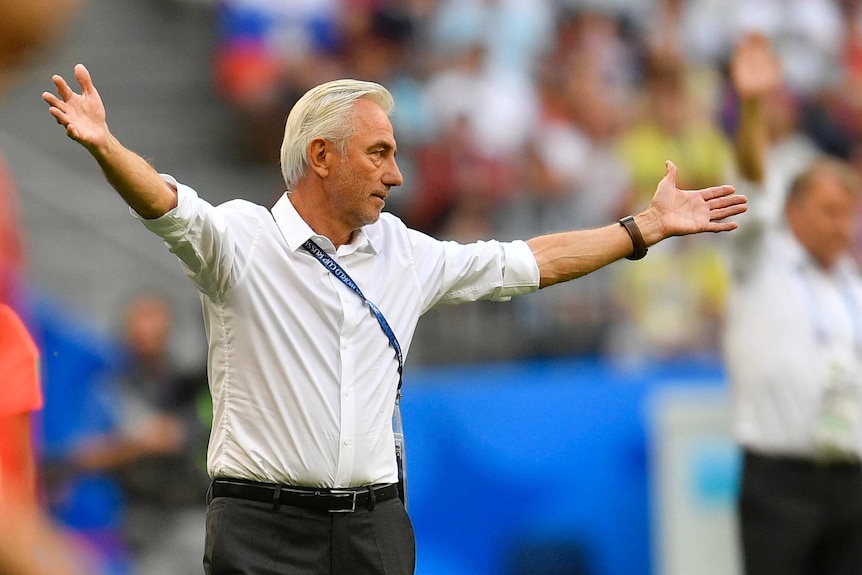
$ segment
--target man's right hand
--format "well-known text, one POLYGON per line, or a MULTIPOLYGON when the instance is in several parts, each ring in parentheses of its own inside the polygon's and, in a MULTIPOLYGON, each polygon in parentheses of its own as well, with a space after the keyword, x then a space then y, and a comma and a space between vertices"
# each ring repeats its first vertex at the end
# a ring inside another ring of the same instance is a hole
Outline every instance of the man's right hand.
POLYGON ((65 127, 67 135, 84 146, 96 156, 107 145, 111 137, 107 126, 105 108, 88 70, 81 63, 74 67, 74 75, 81 88, 81 94, 75 93, 63 77, 59 75, 53 75, 52 80, 60 97, 50 92, 43 93, 42 98, 50 106, 49 111, 59 124, 65 127))
POLYGON ((75 77, 81 88, 80 94, 74 92, 62 76, 54 75, 52 80, 60 97, 49 92, 43 93, 42 98, 50 106, 49 111, 59 124, 65 127, 68 136, 85 147, 100 165, 107 180, 133 210, 142 217, 148 219, 158 218, 176 206, 178 201, 176 190, 166 183, 146 160, 123 146, 108 129, 105 108, 88 71, 83 65, 79 64, 74 67, 75 77))

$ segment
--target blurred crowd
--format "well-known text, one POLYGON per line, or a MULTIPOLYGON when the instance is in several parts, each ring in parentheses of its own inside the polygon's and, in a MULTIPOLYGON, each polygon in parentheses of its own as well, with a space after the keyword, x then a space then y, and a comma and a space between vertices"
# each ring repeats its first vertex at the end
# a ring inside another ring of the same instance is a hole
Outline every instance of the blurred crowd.
MULTIPOLYGON (((284 119, 293 102, 312 85, 341 76, 380 81, 396 95, 394 124, 405 185, 393 194, 388 208, 416 228, 441 238, 463 241, 523 238, 547 232, 604 225, 646 206, 668 158, 678 164, 681 187, 692 189, 737 181, 733 144, 738 105, 726 70, 734 45, 745 33, 760 32, 772 39, 783 65, 786 86, 770 106, 773 139, 787 142, 789 167, 819 151, 833 154, 862 166, 857 144, 862 126, 862 18, 859 0, 637 0, 407 0, 224 0, 214 5, 219 12, 218 45, 212 68, 219 95, 231 105, 238 128, 236 147, 248 162, 277 164, 284 119)), ((634 359, 716 354, 727 284, 719 239, 700 237, 670 240, 652 250, 645 262, 623 262, 575 282, 505 306, 492 304, 431 312, 420 329, 412 362, 429 363, 595 354, 634 359)))

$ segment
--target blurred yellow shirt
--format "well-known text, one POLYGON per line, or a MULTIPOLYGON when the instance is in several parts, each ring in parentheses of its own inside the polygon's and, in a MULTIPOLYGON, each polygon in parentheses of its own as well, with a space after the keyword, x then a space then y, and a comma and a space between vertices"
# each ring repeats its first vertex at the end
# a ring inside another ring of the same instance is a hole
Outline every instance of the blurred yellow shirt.
POLYGON ((635 125, 621 135, 618 146, 618 153, 621 159, 629 168, 635 189, 635 201, 638 207, 649 201, 665 171, 665 161, 672 160, 678 168, 678 188, 683 189, 696 189, 722 184, 728 176, 733 160, 731 143, 728 137, 712 124, 702 122, 690 125, 678 134, 673 134, 650 122, 645 122, 635 125))

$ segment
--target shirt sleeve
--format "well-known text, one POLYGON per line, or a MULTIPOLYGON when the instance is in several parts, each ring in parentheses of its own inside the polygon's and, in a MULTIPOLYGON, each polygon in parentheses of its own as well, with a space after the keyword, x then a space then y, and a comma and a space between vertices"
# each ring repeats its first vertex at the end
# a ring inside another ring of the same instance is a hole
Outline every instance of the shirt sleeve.
POLYGON ((204 200, 190 187, 179 183, 171 176, 162 174, 162 179, 177 190, 178 202, 176 207, 158 218, 146 219, 130 209, 132 215, 138 218, 146 228, 161 238, 171 253, 178 257, 187 275, 200 291, 216 299, 224 295, 236 280, 236 245, 233 236, 230 232, 226 215, 220 210, 204 200))
POLYGON ((0 305, 0 416, 9 416, 41 409, 43 401, 39 375, 39 356, 37 347, 24 324, 13 310, 5 305, 0 305))
POLYGON ((509 301, 511 297, 536 291, 539 285, 539 269, 532 251, 524 241, 500 242, 495 240, 464 244, 451 241, 440 241, 414 230, 407 230, 413 250, 419 282, 423 290, 423 313, 436 305, 453 304, 480 300, 509 301))

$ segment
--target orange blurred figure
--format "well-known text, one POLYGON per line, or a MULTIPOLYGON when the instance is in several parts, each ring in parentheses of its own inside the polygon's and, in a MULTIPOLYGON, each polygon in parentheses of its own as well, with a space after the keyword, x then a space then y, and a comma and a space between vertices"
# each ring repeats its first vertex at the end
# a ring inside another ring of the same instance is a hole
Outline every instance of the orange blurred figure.
MULTIPOLYGON (((10 304, 14 298, 14 285, 23 265, 20 237, 15 218, 13 185, 9 177, 0 177, 0 257, 0 573, 7 575, 75 575, 94 572, 81 551, 57 529, 43 513, 39 500, 37 468, 32 432, 33 417, 42 407, 38 349, 26 326, 10 304)), ((13 74, 41 49, 58 38, 62 29, 82 3, 81 0, 12 0, 0 3, 0 97, 12 82, 13 74)))

